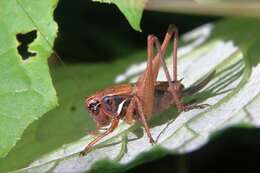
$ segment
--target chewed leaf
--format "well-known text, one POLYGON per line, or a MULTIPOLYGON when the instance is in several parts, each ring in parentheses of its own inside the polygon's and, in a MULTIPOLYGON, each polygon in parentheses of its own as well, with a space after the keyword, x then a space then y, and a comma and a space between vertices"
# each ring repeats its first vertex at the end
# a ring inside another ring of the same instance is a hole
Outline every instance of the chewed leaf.
MULTIPOLYGON (((94 137, 89 135, 76 142, 64 145, 59 149, 48 154, 36 160, 27 167, 14 172, 34 172, 36 171, 47 172, 81 172, 95 170, 99 169, 114 172, 120 170, 126 170, 133 166, 154 158, 159 157, 165 152, 184 153, 197 149, 206 143, 214 132, 233 125, 245 124, 251 126, 260 126, 260 119, 258 115, 260 100, 260 67, 259 48, 260 36, 257 34, 260 30, 260 22, 252 19, 230 19, 214 24, 209 24, 201 27, 187 34, 182 37, 183 45, 179 50, 178 78, 184 78, 183 82, 188 88, 211 72, 215 70, 216 72, 213 78, 203 90, 192 96, 188 96, 187 99, 195 100, 212 105, 206 109, 194 110, 184 112, 178 115, 174 107, 152 118, 149 124, 151 128, 151 133, 158 143, 153 147, 139 124, 135 124, 130 126, 122 122, 114 132, 103 140, 90 152, 85 157, 80 157, 79 153, 94 137), (206 35, 203 31, 207 31, 206 35)), ((140 69, 136 69, 132 66, 132 71, 126 70, 126 73, 120 75, 120 79, 127 79, 136 80, 136 76, 140 69)), ((165 80, 162 70, 159 75, 159 80, 165 80)), ((168 60, 168 66, 172 67, 170 56, 168 60)), ((143 67, 138 65, 134 67, 143 67)))
POLYGON ((16 143, 21 137, 23 132, 27 126, 47 112, 57 106, 57 100, 56 93, 53 87, 48 67, 47 59, 52 51, 52 46, 57 30, 57 26, 53 19, 52 15, 57 2, 54 0, 42 0, 38 1, 22 0, 1 0, 0 5, 1 9, 0 14, 0 97, 0 158, 5 157, 9 151, 13 148, 16 143))

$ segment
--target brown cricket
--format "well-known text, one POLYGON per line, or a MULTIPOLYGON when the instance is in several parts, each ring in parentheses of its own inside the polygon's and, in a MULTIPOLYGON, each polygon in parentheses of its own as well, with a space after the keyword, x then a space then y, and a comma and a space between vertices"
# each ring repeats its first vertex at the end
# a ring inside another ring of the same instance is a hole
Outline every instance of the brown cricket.
POLYGON ((180 80, 177 80, 177 56, 178 34, 178 28, 171 24, 169 26, 162 45, 161 45, 156 36, 150 34, 147 38, 147 67, 136 83, 115 85, 106 89, 97 92, 86 99, 85 104, 95 122, 96 122, 97 130, 101 127, 111 124, 106 131, 98 136, 85 147, 81 154, 84 155, 101 139, 112 132, 118 125, 119 120, 122 119, 129 124, 133 123, 133 119, 139 121, 143 124, 146 133, 151 143, 153 144, 154 140, 151 134, 147 121, 152 115, 159 113, 167 109, 171 106, 175 106, 179 112, 186 111, 197 108, 203 108, 207 106, 207 104, 184 104, 182 101, 183 96, 197 92, 207 84, 213 76, 214 72, 210 74, 207 78, 197 85, 191 90, 185 90, 180 80), (171 39, 173 39, 173 80, 170 75, 164 59, 164 55, 167 47, 171 39), (157 81, 157 76, 159 71, 160 65, 162 65, 167 81, 157 81), (154 56, 154 45, 158 53, 154 56))

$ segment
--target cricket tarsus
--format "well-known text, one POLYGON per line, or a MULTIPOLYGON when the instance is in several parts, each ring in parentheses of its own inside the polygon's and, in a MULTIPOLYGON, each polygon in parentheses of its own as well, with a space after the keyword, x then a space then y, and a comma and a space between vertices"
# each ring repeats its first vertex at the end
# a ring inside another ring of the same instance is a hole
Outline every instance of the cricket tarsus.
MULTIPOLYGON (((175 106, 179 112, 186 111, 193 109, 199 109, 206 108, 207 104, 198 105, 198 104, 187 105, 182 102, 182 98, 184 94, 184 87, 179 79, 177 79, 177 57, 178 35, 178 29, 173 25, 169 25, 168 30, 161 45, 157 37, 153 35, 149 35, 147 38, 147 66, 143 74, 139 78, 136 84, 126 84, 116 85, 98 92, 89 97, 85 100, 85 104, 92 117, 96 122, 98 127, 102 127, 111 124, 109 128, 103 133, 99 135, 92 141, 88 144, 80 154, 84 155, 90 151, 96 143, 100 141, 104 137, 113 132, 117 128, 119 120, 122 119, 129 124, 133 123, 133 120, 140 121, 143 125, 147 135, 151 144, 156 143, 152 136, 147 121, 151 116, 167 109, 171 106, 175 106), (165 62, 164 55, 167 47, 171 39, 173 39, 173 77, 171 78, 169 71, 165 62), (167 82, 157 82, 158 71, 161 65, 162 65, 167 82), (157 52, 155 56, 153 50, 155 45, 157 52)), ((208 83, 208 80, 201 85, 198 85, 199 90, 208 83)))

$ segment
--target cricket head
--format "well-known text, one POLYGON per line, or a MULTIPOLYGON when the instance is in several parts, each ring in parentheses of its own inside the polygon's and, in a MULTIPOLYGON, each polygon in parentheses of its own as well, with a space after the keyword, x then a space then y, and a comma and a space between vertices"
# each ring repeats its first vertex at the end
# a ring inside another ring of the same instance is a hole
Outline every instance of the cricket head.
POLYGON ((124 97, 113 95, 104 95, 106 96, 98 95, 94 95, 89 97, 85 99, 85 105, 89 112, 92 118, 96 121, 99 126, 105 126, 109 124, 113 116, 119 116, 122 110, 126 99, 124 97))
POLYGON ((100 97, 96 96, 92 96, 85 99, 85 105, 91 116, 96 122, 100 127, 105 126, 109 124, 110 122, 110 117, 106 114, 105 114, 103 110, 103 106, 102 106, 100 97))

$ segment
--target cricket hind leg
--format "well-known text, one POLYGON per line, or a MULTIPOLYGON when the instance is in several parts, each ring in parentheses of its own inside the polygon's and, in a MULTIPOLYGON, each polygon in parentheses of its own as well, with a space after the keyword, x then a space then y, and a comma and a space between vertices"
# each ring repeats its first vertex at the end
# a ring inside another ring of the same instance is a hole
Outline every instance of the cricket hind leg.
POLYGON ((194 109, 203 109, 210 106, 209 104, 199 104, 196 103, 192 104, 184 105, 184 110, 182 111, 188 111, 194 109))
MULTIPOLYGON (((153 60, 154 58, 153 51, 155 39, 155 36, 151 35, 150 34, 147 38, 147 66, 145 71, 143 75, 139 78, 137 83, 136 86, 136 92, 133 97, 133 103, 138 113, 140 119, 139 119, 142 123, 145 129, 147 135, 149 139, 152 144, 154 143, 154 139, 152 137, 147 121, 147 119, 151 117, 154 107, 154 102, 155 86, 156 82, 155 80, 158 74, 158 73, 154 72, 153 65, 153 60)), ((133 108, 129 110, 128 109, 127 115, 128 119, 132 120, 128 117, 128 112, 132 112, 131 116, 133 116, 134 108, 133 108)))
POLYGON ((192 109, 202 109, 210 105, 206 104, 195 104, 187 105, 182 102, 182 94, 184 87, 181 83, 181 79, 179 82, 177 79, 177 53, 178 35, 178 30, 176 29, 174 37, 173 50, 173 80, 171 79, 169 71, 166 64, 165 60, 162 56, 161 47, 160 43, 158 40, 158 38, 155 39, 155 43, 157 51, 158 51, 162 66, 169 85, 168 91, 172 94, 173 98, 173 102, 176 106, 179 112, 186 111, 188 111, 192 109))
POLYGON ((150 34, 147 38, 147 65, 146 70, 145 70, 143 75, 139 78, 136 85, 136 89, 135 94, 140 100, 142 104, 142 107, 145 117, 148 118, 152 116, 152 114, 154 106, 154 96, 156 81, 154 80, 157 75, 157 74, 154 73, 153 68, 153 59, 154 57, 153 52, 153 48, 155 39, 155 36, 151 35, 150 34))
MULTIPOLYGON (((162 55, 164 55, 169 44, 172 38, 175 33, 175 32, 177 29, 177 28, 174 24, 170 24, 164 37, 164 39, 162 43, 161 49, 162 55)), ((152 66, 153 76, 154 81, 156 81, 158 74, 160 66, 160 62, 159 53, 158 53, 153 57, 152 58, 152 66)), ((139 77, 138 81, 144 80, 143 79, 145 75, 145 73, 139 77)), ((154 42, 151 38, 151 42, 150 40, 152 47, 153 46, 154 42)), ((149 43, 149 38, 148 41, 149 43)), ((149 51, 149 48, 148 49, 149 51)))
MULTIPOLYGON (((174 67, 173 76, 174 80, 172 80, 168 69, 164 58, 162 57, 161 46, 159 41, 157 37, 156 36, 155 42, 156 48, 159 54, 159 56, 164 72, 169 85, 168 90, 172 95, 173 97, 173 102, 176 106, 178 110, 178 111, 182 111, 185 109, 185 105, 182 102, 182 92, 183 86, 180 81, 177 81, 177 69, 178 68, 174 67)), ((174 66, 178 66, 176 65, 177 61, 176 51, 177 49, 177 45, 175 37, 174 38, 174 48, 173 59, 174 66)), ((175 36, 178 35, 177 29, 175 33, 175 36)))

